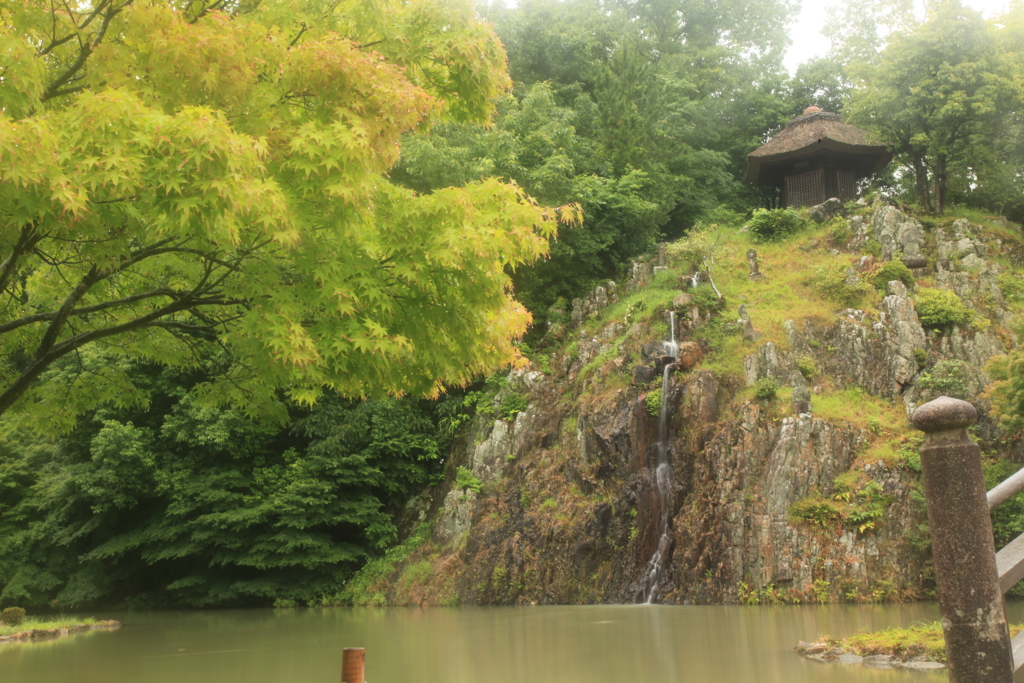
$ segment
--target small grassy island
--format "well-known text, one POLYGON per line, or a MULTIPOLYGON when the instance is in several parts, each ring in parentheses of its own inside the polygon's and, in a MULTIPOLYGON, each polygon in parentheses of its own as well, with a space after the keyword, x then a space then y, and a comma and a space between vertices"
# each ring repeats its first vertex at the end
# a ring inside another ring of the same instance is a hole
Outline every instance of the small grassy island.
POLYGON ((121 626, 120 622, 113 620, 97 620, 93 618, 81 618, 73 616, 61 616, 57 618, 27 618, 24 609, 13 607, 0 611, 0 643, 13 642, 27 642, 33 640, 56 638, 90 630, 115 630, 121 626))
MULTIPOLYGON (((871 666, 901 668, 940 668, 945 666, 946 658, 945 645, 941 623, 935 621, 924 623, 916 623, 907 628, 891 628, 873 632, 862 632, 843 638, 835 638, 826 634, 813 643, 800 642, 794 649, 797 653, 809 658, 836 663, 861 663, 871 666)), ((1023 624, 1009 626, 1011 638, 1024 628, 1023 624)))

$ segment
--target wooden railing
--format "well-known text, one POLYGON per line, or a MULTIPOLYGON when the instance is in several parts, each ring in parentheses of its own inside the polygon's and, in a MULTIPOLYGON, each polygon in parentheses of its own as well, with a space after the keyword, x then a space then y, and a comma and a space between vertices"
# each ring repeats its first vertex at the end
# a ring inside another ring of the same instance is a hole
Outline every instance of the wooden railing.
MULTIPOLYGON (((1023 533, 996 553, 997 572, 1000 592, 1004 595, 1024 578, 1024 534, 1023 533)), ((1024 490, 1024 467, 1016 473, 1002 482, 986 494, 989 511, 1024 490)), ((1024 629, 1011 642, 1015 675, 1024 669, 1024 629)))

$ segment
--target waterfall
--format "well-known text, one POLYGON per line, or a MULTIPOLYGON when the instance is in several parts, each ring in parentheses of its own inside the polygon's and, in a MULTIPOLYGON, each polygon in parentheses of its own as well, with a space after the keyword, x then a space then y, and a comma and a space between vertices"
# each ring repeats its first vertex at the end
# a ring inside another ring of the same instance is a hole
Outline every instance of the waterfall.
MULTIPOLYGON (((679 345, 675 338, 675 330, 676 326, 675 321, 675 311, 669 311, 670 321, 670 341, 662 341, 662 349, 665 356, 671 356, 673 360, 677 358, 679 349, 679 345)), ((664 399, 662 405, 662 411, 664 411, 664 399)))
MULTIPOLYGON (((657 548, 648 562, 644 593, 644 604, 652 604, 659 584, 670 541, 669 522, 671 503, 670 499, 672 484, 668 452, 667 420, 669 392, 669 376, 676 365, 672 363, 666 363, 663 371, 661 403, 659 415, 657 448, 658 454, 658 462, 655 474, 660 498, 661 513, 660 518, 660 535, 657 548)), ((675 338, 675 313, 670 311, 670 340, 662 343, 665 354, 675 360, 678 355, 679 346, 675 338)))

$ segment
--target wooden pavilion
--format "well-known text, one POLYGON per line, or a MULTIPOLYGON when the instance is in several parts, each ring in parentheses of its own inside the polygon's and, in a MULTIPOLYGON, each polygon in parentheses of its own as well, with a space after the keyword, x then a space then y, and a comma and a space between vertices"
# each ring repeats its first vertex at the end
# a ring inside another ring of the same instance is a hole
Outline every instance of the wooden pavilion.
POLYGON ((747 181, 757 185, 779 187, 781 191, 781 206, 797 207, 819 204, 832 197, 846 201, 857 197, 856 181, 884 169, 892 157, 884 145, 872 144, 867 132, 845 123, 838 114, 821 111, 818 107, 808 107, 802 115, 788 122, 785 128, 763 145, 748 155, 747 181))

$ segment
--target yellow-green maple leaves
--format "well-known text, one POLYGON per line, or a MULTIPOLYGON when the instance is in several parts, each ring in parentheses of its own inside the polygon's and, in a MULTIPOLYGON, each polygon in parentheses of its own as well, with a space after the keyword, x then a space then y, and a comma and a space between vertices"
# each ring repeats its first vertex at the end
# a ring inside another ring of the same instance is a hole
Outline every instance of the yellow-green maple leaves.
POLYGON ((231 14, 197 3, 98 0, 67 11, 39 1, 0 5, 0 54, 17 55, 25 62, 0 78, 0 306, 0 413, 29 391, 22 407, 44 412, 57 427, 67 427, 76 410, 74 398, 39 380, 50 365, 90 343, 107 346, 105 353, 193 366, 218 353, 222 380, 204 388, 212 399, 239 401, 264 414, 282 386, 298 400, 311 401, 325 385, 352 396, 411 392, 430 395, 516 357, 512 339, 523 332, 530 316, 514 299, 506 270, 543 256, 556 219, 514 186, 491 180, 424 196, 399 188, 387 180, 403 133, 441 117, 486 121, 494 98, 507 84, 500 44, 467 4, 455 2, 370 3, 272 2, 233 5, 231 14))

